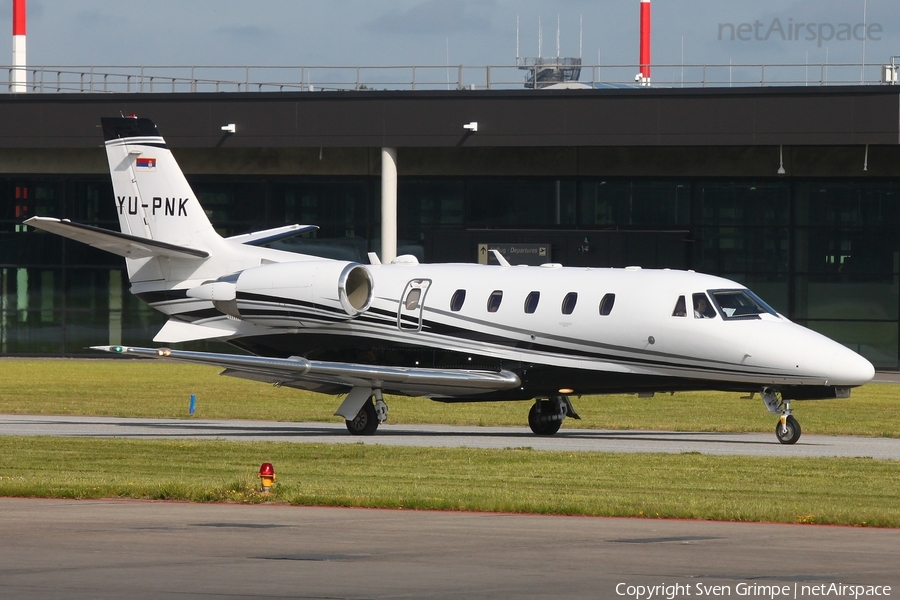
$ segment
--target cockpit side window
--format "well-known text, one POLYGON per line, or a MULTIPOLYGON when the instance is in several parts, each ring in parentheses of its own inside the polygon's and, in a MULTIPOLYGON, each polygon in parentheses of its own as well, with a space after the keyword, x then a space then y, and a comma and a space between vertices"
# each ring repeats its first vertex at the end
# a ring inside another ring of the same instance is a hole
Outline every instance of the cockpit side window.
POLYGON ((681 295, 683 296, 679 296, 672 314, 673 317, 687 317, 685 296, 681 295))
POLYGON ((707 319, 711 319, 716 317, 716 312, 712 307, 705 293, 696 293, 692 295, 693 309, 694 318, 707 319))
POLYGON ((738 290, 712 290, 710 294, 725 319, 729 320, 738 319, 758 319, 761 314, 766 313, 777 316, 777 312, 748 289, 738 290))

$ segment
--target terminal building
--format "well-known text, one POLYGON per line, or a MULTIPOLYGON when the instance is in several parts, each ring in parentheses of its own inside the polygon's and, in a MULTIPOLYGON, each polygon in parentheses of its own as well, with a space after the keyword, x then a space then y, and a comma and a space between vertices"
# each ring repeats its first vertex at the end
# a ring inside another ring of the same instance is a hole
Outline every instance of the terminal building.
POLYGON ((814 87, 569 89, 168 93, 19 93, 0 96, 0 356, 83 356, 91 344, 148 345, 165 318, 130 295, 122 259, 21 224, 30 216, 54 216, 118 231, 99 118, 129 113, 154 119, 219 233, 231 235, 293 223, 319 225, 317 232, 277 243, 280 248, 366 263, 368 252, 381 252, 382 155, 397 157, 397 253, 415 255, 421 262, 480 262, 487 246, 506 249, 510 262, 554 262, 570 266, 692 269, 729 278, 748 286, 785 316, 857 350, 880 369, 900 369, 900 87, 871 85, 814 87))

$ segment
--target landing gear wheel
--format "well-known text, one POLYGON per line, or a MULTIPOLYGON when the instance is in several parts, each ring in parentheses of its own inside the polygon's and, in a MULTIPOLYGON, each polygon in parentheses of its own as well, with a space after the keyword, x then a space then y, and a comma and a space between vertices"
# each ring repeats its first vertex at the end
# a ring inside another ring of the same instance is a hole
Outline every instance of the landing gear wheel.
POLYGON ((346 426, 349 432, 354 435, 373 435, 378 428, 379 422, 374 404, 370 401, 366 401, 355 418, 351 420, 345 420, 346 426))
POLYGON ((780 443, 785 444, 793 444, 797 442, 801 435, 801 429, 798 421, 792 416, 787 416, 784 427, 780 421, 776 426, 776 435, 780 443))
POLYGON ((529 426, 534 433, 539 436, 551 436, 558 432, 561 426, 564 415, 558 414, 556 404, 549 401, 540 401, 531 406, 528 417, 529 426), (538 412, 539 408, 540 403, 540 412, 538 412))

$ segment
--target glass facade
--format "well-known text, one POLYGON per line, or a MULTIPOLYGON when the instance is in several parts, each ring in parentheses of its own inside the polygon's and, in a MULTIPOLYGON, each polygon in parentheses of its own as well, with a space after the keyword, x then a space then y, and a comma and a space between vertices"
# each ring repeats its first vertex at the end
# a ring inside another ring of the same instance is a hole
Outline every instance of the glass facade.
MULTIPOLYGON (((487 241, 522 241, 526 234, 551 244, 553 261, 565 264, 688 268, 724 276, 747 285, 778 311, 859 351, 879 368, 898 369, 900 317, 900 181, 879 179, 825 179, 615 178, 401 177, 399 183, 399 251, 427 260, 475 262, 473 236, 495 236, 487 241), (649 243, 660 246, 648 254, 649 243)), ((106 176, 0 176, 0 355, 74 355, 84 353, 86 346, 110 343, 148 344, 165 319, 129 294, 121 258, 21 225, 30 216, 54 216, 117 230, 110 182, 106 176)), ((380 250, 380 180, 376 177, 270 177, 189 177, 218 232, 227 236, 290 223, 316 224, 321 228, 313 234, 280 242, 273 247, 366 263, 366 252, 380 250)))

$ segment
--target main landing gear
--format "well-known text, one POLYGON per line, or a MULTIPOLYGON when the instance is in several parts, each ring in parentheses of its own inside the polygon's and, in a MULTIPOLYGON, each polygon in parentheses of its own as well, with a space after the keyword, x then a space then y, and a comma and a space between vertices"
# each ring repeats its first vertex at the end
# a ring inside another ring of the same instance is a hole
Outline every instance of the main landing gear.
POLYGON ((531 429, 537 436, 551 436, 559 430, 564 419, 568 416, 575 419, 580 419, 570 402, 568 396, 557 396, 547 399, 537 399, 529 411, 528 422, 531 429))
POLYGON ((355 418, 345 420, 346 426, 349 432, 354 435, 373 435, 376 431, 380 423, 387 420, 388 408, 382 397, 382 393, 380 389, 375 389, 371 397, 364 404, 355 418))
POLYGON ((761 395, 766 407, 771 414, 780 414, 780 420, 775 429, 776 436, 781 444, 793 444, 797 442, 801 435, 801 428, 799 422, 793 417, 790 405, 790 400, 784 400, 780 392, 771 388, 766 388, 762 390, 761 395))

